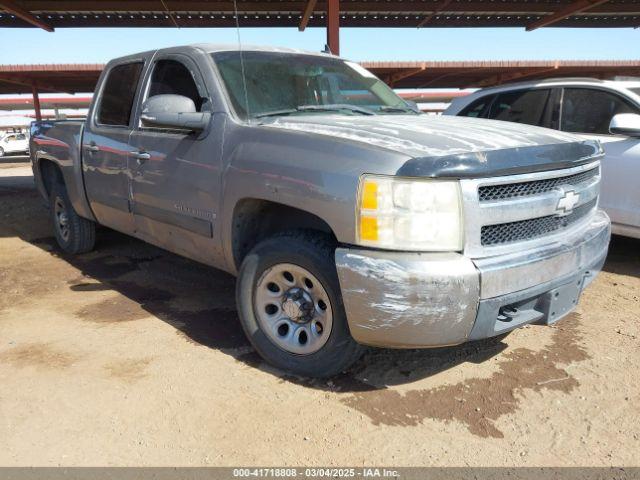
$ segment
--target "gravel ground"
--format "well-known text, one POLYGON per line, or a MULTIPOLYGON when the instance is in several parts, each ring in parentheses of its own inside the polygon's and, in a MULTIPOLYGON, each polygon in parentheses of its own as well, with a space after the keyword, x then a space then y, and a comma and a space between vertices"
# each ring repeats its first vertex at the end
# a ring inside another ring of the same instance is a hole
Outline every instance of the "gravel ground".
POLYGON ((614 238, 605 269, 584 294, 577 312, 553 327, 529 326, 502 338, 447 349, 402 351, 372 350, 350 371, 326 382, 290 377, 263 364, 244 338, 235 316, 234 278, 103 228, 95 252, 75 257, 63 256, 55 246, 47 214, 34 189, 28 163, 0 163, 0 306, 0 465, 90 466, 95 465, 234 465, 555 466, 628 466, 640 464, 640 348, 640 241, 614 238))

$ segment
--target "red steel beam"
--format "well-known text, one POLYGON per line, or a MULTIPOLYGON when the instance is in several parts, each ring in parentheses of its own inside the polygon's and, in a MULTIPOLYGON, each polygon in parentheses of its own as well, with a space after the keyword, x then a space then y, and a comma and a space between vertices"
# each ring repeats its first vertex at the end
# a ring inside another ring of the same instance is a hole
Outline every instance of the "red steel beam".
POLYGON ((310 17, 313 13, 318 0, 308 0, 304 9, 302 13, 302 17, 300 21, 299 28, 298 26, 299 31, 304 31, 308 24, 310 17))
POLYGON ((0 6, 3 10, 20 18, 26 22, 30 24, 43 29, 49 32, 54 32, 54 28, 47 24, 41 21, 37 18, 30 12, 26 10, 19 5, 15 2, 11 0, 0 0, 0 6))
POLYGON ((332 54, 339 55, 339 33, 340 11, 340 4, 339 0, 327 0, 327 44, 332 54))
POLYGON ((530 24, 526 27, 526 31, 531 31, 543 27, 548 26, 563 20, 572 15, 580 13, 600 5, 608 2, 610 0, 578 0, 552 14, 530 24))
POLYGON ((33 102, 37 121, 41 121, 42 120, 42 116, 39 98, 38 90, 35 84, 32 87, 33 102))

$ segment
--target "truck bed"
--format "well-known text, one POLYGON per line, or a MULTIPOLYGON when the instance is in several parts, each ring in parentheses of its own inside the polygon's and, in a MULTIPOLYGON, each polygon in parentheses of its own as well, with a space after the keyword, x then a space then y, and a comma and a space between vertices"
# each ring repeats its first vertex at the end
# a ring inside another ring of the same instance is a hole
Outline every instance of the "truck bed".
POLYGON ((47 168, 58 168, 67 187, 68 193, 74 207, 78 213, 87 218, 92 219, 93 215, 90 210, 86 199, 83 185, 81 152, 82 138, 84 127, 84 120, 45 120, 32 122, 30 132, 30 156, 36 187, 47 204, 50 187, 43 179, 43 171, 47 168))

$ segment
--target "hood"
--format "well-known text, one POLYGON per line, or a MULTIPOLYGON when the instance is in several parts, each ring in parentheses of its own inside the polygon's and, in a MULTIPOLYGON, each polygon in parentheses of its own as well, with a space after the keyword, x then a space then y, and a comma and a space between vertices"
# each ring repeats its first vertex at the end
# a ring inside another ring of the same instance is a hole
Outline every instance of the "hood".
POLYGON ((562 168, 586 162, 601 154, 601 149, 597 141, 583 140, 573 135, 549 129, 507 122, 463 117, 420 115, 392 115, 360 116, 328 115, 307 115, 276 118, 265 123, 268 127, 328 136, 378 147, 404 154, 412 158, 396 173, 411 176, 445 176, 468 177, 511 174, 562 168))

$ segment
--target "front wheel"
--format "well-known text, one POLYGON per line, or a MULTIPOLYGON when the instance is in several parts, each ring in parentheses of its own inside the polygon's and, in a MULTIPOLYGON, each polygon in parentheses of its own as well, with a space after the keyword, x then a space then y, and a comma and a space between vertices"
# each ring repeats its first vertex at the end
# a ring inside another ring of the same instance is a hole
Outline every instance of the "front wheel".
POLYGON ((245 332, 254 347, 265 360, 276 367, 301 375, 313 377, 326 377, 340 373, 359 358, 363 350, 350 335, 335 267, 334 250, 330 242, 319 233, 293 232, 272 237, 258 244, 246 257, 242 263, 237 283, 236 295, 240 319, 245 332))

